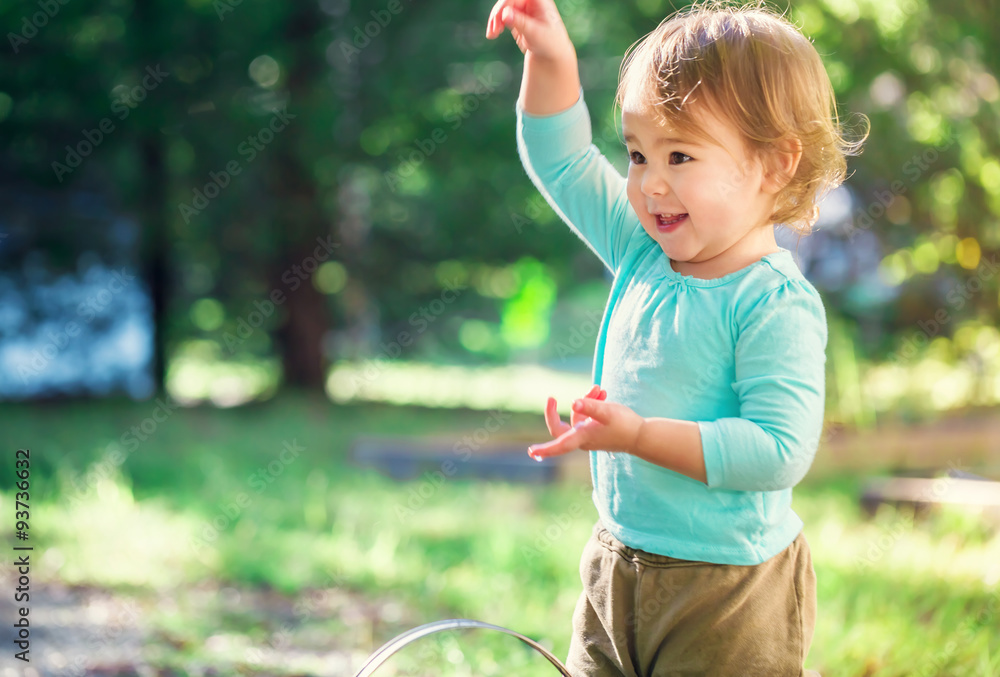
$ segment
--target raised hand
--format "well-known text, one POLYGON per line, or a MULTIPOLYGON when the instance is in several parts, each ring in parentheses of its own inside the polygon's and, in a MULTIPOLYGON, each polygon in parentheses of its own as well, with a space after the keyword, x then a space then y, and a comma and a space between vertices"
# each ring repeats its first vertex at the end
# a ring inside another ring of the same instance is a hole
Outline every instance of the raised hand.
POLYGON ((509 28, 520 50, 527 56, 529 52, 533 57, 555 61, 571 57, 575 58, 575 51, 564 24, 553 0, 498 0, 491 11, 487 24, 486 37, 491 40, 500 36, 505 28, 509 28))

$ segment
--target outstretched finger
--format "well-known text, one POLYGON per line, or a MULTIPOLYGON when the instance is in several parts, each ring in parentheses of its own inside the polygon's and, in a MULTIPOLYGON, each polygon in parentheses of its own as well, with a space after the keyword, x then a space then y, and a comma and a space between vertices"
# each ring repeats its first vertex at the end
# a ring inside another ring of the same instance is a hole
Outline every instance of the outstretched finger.
POLYGON ((557 404, 555 398, 549 397, 546 404, 545 413, 546 424, 550 434, 554 437, 558 437, 571 427, 560 420, 557 410, 557 404))
POLYGON ((564 454, 579 449, 585 442, 590 428, 594 423, 592 419, 585 419, 568 430, 557 438, 549 442, 529 446, 528 454, 537 460, 552 456, 564 454))

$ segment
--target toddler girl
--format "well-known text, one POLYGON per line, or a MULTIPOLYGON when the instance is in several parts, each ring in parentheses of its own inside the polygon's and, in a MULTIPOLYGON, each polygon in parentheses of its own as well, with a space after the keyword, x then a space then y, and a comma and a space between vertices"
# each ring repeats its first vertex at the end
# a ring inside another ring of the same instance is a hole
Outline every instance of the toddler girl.
POLYGON ((487 37, 496 38, 508 27, 525 57, 521 94, 516 104, 517 146, 526 172, 557 213, 615 275, 593 360, 595 388, 573 404, 573 426, 560 422, 551 397, 544 413, 553 440, 527 450, 537 459, 578 449, 590 451, 594 501, 599 517, 580 562, 583 591, 576 606, 567 666, 574 675, 791 677, 802 675, 816 615, 815 576, 802 522, 790 507, 792 490, 811 466, 823 427, 827 325, 823 301, 773 235, 776 223, 806 234, 816 219, 818 199, 845 178, 846 156, 859 150, 841 134, 832 87, 816 49, 791 23, 762 6, 698 5, 671 16, 626 51, 616 98, 630 164, 624 179, 594 145, 573 47, 553 0, 498 0, 488 21, 487 37))

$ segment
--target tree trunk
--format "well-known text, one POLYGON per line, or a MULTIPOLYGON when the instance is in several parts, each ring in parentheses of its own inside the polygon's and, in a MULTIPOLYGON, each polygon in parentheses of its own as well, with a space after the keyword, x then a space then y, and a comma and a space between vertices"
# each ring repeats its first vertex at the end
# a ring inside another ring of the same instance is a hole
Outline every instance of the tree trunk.
MULTIPOLYGON (((139 215, 142 240, 141 255, 143 263, 143 270, 151 298, 153 318, 153 353, 152 376, 157 396, 165 393, 167 308, 170 288, 169 269, 169 256, 170 244, 167 232, 167 190, 168 180, 165 161, 164 137, 158 130, 158 125, 150 125, 139 141, 142 161, 142 184, 139 215)), ((131 45, 135 51, 135 64, 154 64, 164 57, 162 39, 149 37, 161 35, 160 24, 165 19, 153 2, 143 2, 136 5, 135 15, 138 25, 136 33, 144 37, 131 45)))
POLYGON ((143 231, 145 237, 144 268, 152 304, 153 320, 153 354, 152 375, 157 395, 165 393, 166 315, 170 287, 168 258, 169 244, 166 234, 166 177, 162 137, 148 134, 143 140, 142 145, 144 186, 142 199, 143 231))
MULTIPOLYGON (((326 298, 312 284, 315 270, 305 264, 313 256, 318 244, 317 239, 325 240, 330 231, 310 168, 303 165, 301 139, 308 124, 306 107, 325 61, 321 50, 315 49, 317 29, 325 22, 315 3, 299 3, 290 16, 283 37, 286 44, 299 46, 289 67, 287 82, 289 97, 288 113, 298 116, 283 132, 275 148, 273 180, 274 198, 280 206, 275 226, 286 236, 283 255, 279 257, 278 277, 298 266, 310 274, 296 289, 288 291, 286 306, 288 314, 276 337, 282 360, 285 384, 294 388, 321 391, 325 382, 326 362, 323 352, 323 336, 330 323, 326 298)), ((280 278, 274 288, 289 288, 280 278)))

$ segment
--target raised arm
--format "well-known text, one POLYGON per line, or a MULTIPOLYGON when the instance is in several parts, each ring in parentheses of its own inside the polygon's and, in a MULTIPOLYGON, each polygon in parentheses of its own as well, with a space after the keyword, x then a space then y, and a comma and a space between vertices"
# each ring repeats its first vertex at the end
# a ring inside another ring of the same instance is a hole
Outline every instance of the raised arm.
POLYGON ((626 180, 592 143, 591 119, 582 95, 575 50, 552 0, 499 0, 490 15, 486 36, 491 39, 499 36, 507 26, 525 56, 521 93, 516 105, 518 151, 529 177, 556 212, 591 249, 612 273, 616 273, 630 237, 641 226, 630 209, 625 188, 626 180))
POLYGON ((579 98, 580 84, 576 52, 553 0, 498 0, 491 12, 487 27, 486 38, 491 39, 498 37, 505 27, 509 29, 525 57, 520 98, 520 105, 526 113, 537 116, 550 115, 566 110, 579 98))

